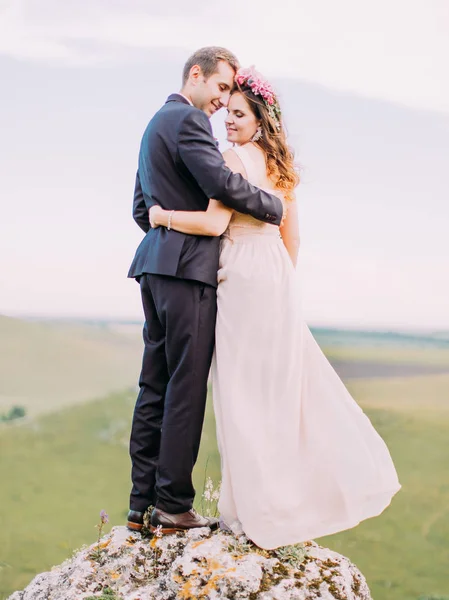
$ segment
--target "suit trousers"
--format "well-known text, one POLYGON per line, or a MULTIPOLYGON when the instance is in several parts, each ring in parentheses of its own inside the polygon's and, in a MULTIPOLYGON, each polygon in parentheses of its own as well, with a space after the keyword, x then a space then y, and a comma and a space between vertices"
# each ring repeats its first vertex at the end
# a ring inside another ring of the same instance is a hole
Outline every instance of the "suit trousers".
POLYGON ((140 389, 134 410, 130 442, 130 453, 132 464, 132 489, 130 499, 130 509, 144 512, 150 504, 173 514, 189 511, 192 506, 195 494, 191 475, 198 455, 205 410, 208 377, 214 346, 216 311, 216 288, 200 282, 160 275, 144 274, 139 278, 145 318, 143 334, 145 348, 139 384, 140 389))

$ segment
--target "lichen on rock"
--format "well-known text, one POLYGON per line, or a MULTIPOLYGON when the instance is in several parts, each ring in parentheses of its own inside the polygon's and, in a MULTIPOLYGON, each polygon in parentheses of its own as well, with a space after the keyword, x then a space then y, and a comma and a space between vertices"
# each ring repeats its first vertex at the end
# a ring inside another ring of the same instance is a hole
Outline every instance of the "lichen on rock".
POLYGON ((195 529, 185 533, 149 538, 130 532, 124 527, 115 527, 100 542, 81 549, 70 559, 48 572, 37 575, 25 590, 13 593, 8 600, 122 600, 207 600, 230 599, 267 600, 372 600, 364 577, 348 559, 313 542, 271 551, 262 550, 251 544, 244 536, 237 538, 222 531, 212 533, 208 528, 195 529))

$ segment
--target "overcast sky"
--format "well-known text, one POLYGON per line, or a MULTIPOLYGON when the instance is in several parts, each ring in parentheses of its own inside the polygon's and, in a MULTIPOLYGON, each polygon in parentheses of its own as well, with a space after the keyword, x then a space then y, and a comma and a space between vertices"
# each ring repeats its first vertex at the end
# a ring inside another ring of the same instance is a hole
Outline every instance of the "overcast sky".
MULTIPOLYGON (((166 4, 139 0, 99 0, 58 2, 54 0, 0 1, 0 75, 2 81, 0 159, 0 313, 141 317, 140 301, 136 285, 124 277, 141 234, 130 218, 131 194, 140 137, 147 122, 170 91, 177 90, 183 61, 195 48, 210 44, 227 46, 237 54, 242 64, 253 64, 278 84, 292 141, 305 172, 299 192, 302 241, 300 269, 304 280, 304 301, 307 317, 315 324, 404 327, 449 327, 449 299, 447 226, 449 222, 448 152, 449 148, 449 3, 445 1, 378 1, 374 3, 288 0, 212 3, 176 0, 166 4)), ((212 120, 218 135, 223 140, 222 113, 212 120)))
POLYGON ((427 108, 449 112, 449 78, 447 74, 447 58, 449 54, 449 2, 445 0, 377 0, 369 3, 358 0, 276 0, 229 0, 222 2, 173 0, 166 2, 146 0, 0 0, 0 53, 27 60, 73 65, 113 64, 136 59, 135 51, 179 48, 187 52, 203 45, 223 45, 235 51, 243 64, 250 64, 256 60, 261 71, 271 76, 299 78, 337 88, 400 102, 410 106, 427 108))

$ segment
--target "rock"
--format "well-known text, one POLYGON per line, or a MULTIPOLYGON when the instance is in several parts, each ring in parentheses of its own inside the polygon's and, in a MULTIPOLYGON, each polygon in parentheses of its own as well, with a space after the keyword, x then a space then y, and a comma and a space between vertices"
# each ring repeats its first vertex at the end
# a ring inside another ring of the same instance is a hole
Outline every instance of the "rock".
POLYGON ((15 592, 8 600, 93 600, 97 598, 105 600, 198 600, 234 599, 265 600, 372 600, 365 578, 358 569, 346 558, 313 542, 267 551, 259 549, 243 536, 239 538, 221 531, 212 533, 207 527, 169 536, 146 538, 136 533, 131 533, 124 527, 115 527, 101 541, 76 552, 73 557, 48 572, 37 575, 24 591, 15 592))

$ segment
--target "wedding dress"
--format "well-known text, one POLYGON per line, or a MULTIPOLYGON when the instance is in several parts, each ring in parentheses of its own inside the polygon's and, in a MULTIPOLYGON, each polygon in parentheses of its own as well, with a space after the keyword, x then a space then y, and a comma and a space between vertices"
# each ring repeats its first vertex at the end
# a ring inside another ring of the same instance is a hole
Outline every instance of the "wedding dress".
MULTIPOLYGON (((216 343, 212 367, 213 398, 222 471, 221 491, 218 506, 221 517, 229 528, 237 534, 243 532, 257 545, 268 549, 301 542, 351 528, 363 520, 381 514, 400 487, 395 468, 386 445, 346 388, 316 343, 302 316, 298 279, 277 226, 260 222, 250 216, 235 213, 221 241, 220 264, 218 273, 216 343)), ((241 159, 250 182, 256 185, 267 180, 244 147, 235 147, 235 151, 241 159)))

